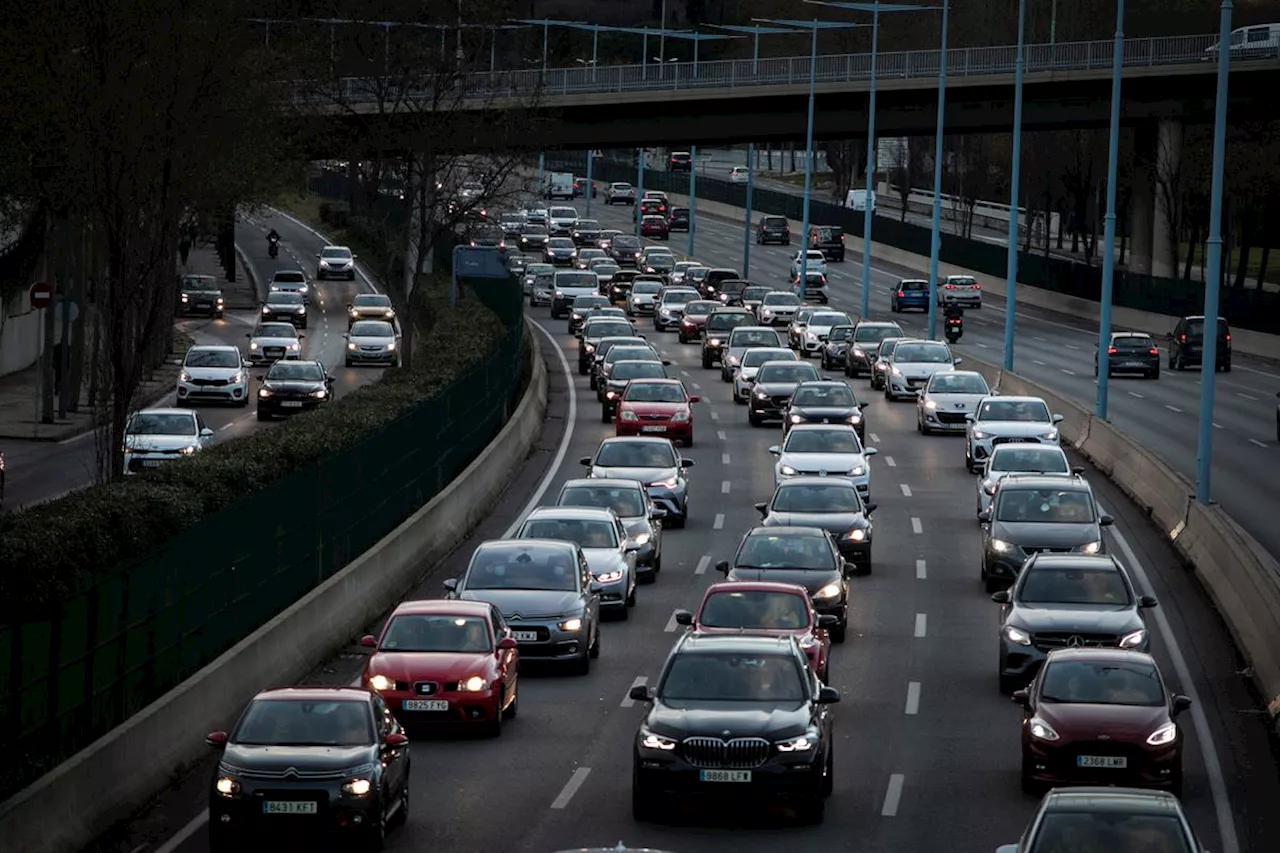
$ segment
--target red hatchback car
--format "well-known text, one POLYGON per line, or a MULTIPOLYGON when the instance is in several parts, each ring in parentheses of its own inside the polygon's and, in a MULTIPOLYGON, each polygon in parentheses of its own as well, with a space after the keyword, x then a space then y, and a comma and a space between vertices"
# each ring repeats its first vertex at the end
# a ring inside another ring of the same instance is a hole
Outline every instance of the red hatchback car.
POLYGON ((1076 784, 1160 787, 1181 797, 1183 737, 1175 717, 1192 706, 1189 697, 1169 693, 1153 658, 1147 653, 1110 648, 1071 648, 1052 651, 1029 688, 1013 692, 1013 699, 1025 707, 1022 729, 1022 786, 1025 793, 1040 793, 1043 788, 1061 784, 1076 784))
POLYGON ((689 396, 681 380, 665 379, 648 379, 630 381, 620 395, 616 410, 615 431, 616 436, 651 435, 665 437, 674 442, 681 441, 687 446, 692 446, 694 431, 692 404, 700 402, 700 396, 689 396))
POLYGON ((737 634, 745 632, 777 636, 796 636, 808 656, 811 667, 821 680, 826 681, 831 641, 826 629, 838 623, 835 616, 817 614, 805 588, 794 584, 774 582, 719 582, 708 588, 697 613, 677 610, 675 617, 678 624, 691 626, 696 632, 737 634))
POLYGON ((382 695, 398 720, 403 724, 427 723, 477 724, 495 736, 500 735, 503 719, 516 716, 519 660, 516 641, 497 610, 489 603, 454 600, 405 601, 395 609, 378 638, 367 634, 360 643, 374 649, 365 667, 361 683, 382 695))
POLYGON ((642 237, 665 240, 669 239, 669 234, 670 230, 668 221, 664 217, 656 215, 647 215, 642 218, 640 226, 640 232, 642 237))

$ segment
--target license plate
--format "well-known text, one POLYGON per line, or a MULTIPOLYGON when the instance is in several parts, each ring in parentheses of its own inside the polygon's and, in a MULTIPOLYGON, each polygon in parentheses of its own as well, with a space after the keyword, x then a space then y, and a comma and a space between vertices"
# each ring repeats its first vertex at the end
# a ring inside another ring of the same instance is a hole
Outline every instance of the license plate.
POLYGON ((1128 368, 1139 368, 1144 366, 1141 362, 1129 361, 1130 362, 1125 362, 1120 366, 1128 368))
POLYGON ((662 425, 647 425, 641 427, 641 432, 658 433, 666 432, 667 427, 662 425))
POLYGON ((280 404, 285 408, 301 408, 303 404, 301 401, 284 401, 280 404))
POLYGON ((152 468, 161 466, 161 460, 150 459, 144 459, 141 464, 144 467, 152 468))
POLYGON ((1077 757, 1077 766, 1084 768, 1127 769, 1127 758, 1122 756, 1092 756, 1082 755, 1077 757))
POLYGON ((750 783, 752 779, 752 775, 751 771, 734 770, 700 770, 700 780, 704 782, 723 783, 750 783))
POLYGON ((405 711, 445 711, 449 710, 449 702, 446 700, 430 700, 408 699, 402 701, 402 709, 405 711))
POLYGON ((538 638, 537 632, 533 631, 513 631, 512 633, 514 638, 519 642, 536 642, 538 638))
POLYGON ((292 815, 313 815, 317 813, 317 806, 316 802, 298 801, 263 801, 263 814, 292 815))

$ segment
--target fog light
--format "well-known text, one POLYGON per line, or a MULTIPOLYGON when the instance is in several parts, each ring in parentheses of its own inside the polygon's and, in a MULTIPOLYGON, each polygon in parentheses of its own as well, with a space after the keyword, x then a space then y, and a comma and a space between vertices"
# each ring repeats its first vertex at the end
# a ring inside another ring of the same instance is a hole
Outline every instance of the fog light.
POLYGON ((228 814, 222 814, 220 817, 220 821, 225 824, 231 822, 231 816, 228 814))

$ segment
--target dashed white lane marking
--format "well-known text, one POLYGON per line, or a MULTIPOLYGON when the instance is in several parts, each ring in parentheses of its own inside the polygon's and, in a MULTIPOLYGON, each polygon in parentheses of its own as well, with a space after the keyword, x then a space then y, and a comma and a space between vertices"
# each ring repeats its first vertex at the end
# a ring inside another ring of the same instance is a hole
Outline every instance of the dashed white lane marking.
POLYGON ((722 454, 722 464, 727 465, 731 464, 730 458, 731 460, 730 454, 726 452, 722 454))
POLYGON ((1224 429, 1224 427, 1218 423, 1214 422, 1215 423, 1212 423, 1213 428, 1218 429, 1224 429))
POLYGON ((574 772, 560 793, 551 805, 552 809, 562 810, 567 807, 575 794, 582 786, 591 771, 590 767, 578 767, 574 772))
POLYGON ((918 714, 920 701, 921 686, 920 682, 913 681, 908 683, 907 697, 906 701, 905 712, 908 715, 914 715, 918 714))
POLYGON ((904 497, 911 497, 912 493, 909 485, 905 484, 900 484, 901 489, 904 497))
POLYGON ((701 388, 700 384, 695 382, 696 383, 692 383, 692 388, 695 390, 700 390, 701 388))
POLYGON ((722 430, 717 431, 717 438, 722 441, 726 441, 727 437, 726 432, 722 430))
POLYGON ((714 518, 713 529, 718 530, 723 529, 724 525, 725 517, 723 513, 717 513, 714 518))
POLYGON ((987 344, 981 343, 977 343, 976 346, 983 349, 987 349, 989 348, 987 344))
POLYGON ((702 575, 706 573, 709 567, 711 560, 710 555, 703 555, 699 560, 694 572, 695 575, 702 575))
POLYGON ((886 456, 884 460, 886 465, 889 467, 896 467, 896 462, 892 456, 886 456))
POLYGON ((681 369, 680 373, 682 376, 687 377, 690 375, 687 371, 681 369))
POLYGON ((1080 350, 1080 347, 1076 345, 1070 344, 1065 344, 1066 348, 1073 350, 1080 350))
POLYGON ((927 631, 927 614, 919 613, 915 614, 914 638, 925 638, 927 631))
POLYGON ((916 517, 912 517, 911 520, 912 529, 914 534, 923 534, 921 518, 916 517))
POLYGON ((1256 439, 1250 438, 1249 442, 1261 448, 1265 448, 1268 446, 1264 443, 1256 439))
POLYGON ((868 433, 869 437, 874 444, 879 444, 880 440, 879 436, 875 433, 868 433))
POLYGON ((1236 392, 1236 395, 1244 399, 1251 401, 1257 401, 1259 398, 1250 395, 1242 392, 1236 392))
POLYGON ((1033 363, 1039 366, 1046 366, 1047 364, 1046 362, 1039 360, 1034 360, 1033 358, 1033 363))
POLYGON ((924 559, 916 559, 916 577, 921 580, 926 579, 927 575, 926 562, 924 559))
POLYGON ((632 699, 629 694, 631 689, 640 686, 645 686, 647 683, 647 676, 639 676, 635 678, 621 702, 621 707, 626 708, 632 707, 636 704, 636 700, 632 699))
POLYGON ((731 482, 727 480, 722 482, 721 489, 721 494, 730 494, 731 482))
POLYGON ((1074 371, 1064 368, 1060 369, 1063 374, 1072 376, 1076 375, 1074 371))
POLYGON ((1182 413, 1183 410, 1179 408, 1172 405, 1166 404, 1165 408, 1175 413, 1182 413))
POLYGON ((1132 397, 1139 399, 1143 399, 1145 396, 1140 393, 1135 392, 1131 391, 1126 392, 1132 397))
POLYGON ((891 774, 881 811, 881 816, 891 817, 897 815, 905 779, 904 774, 891 774))
POLYGON ((665 632, 674 632, 678 626, 676 619, 677 610, 672 612, 672 613, 664 629, 665 632))
POLYGON ((719 413, 714 410, 710 412, 710 417, 712 420, 719 421, 719 413))

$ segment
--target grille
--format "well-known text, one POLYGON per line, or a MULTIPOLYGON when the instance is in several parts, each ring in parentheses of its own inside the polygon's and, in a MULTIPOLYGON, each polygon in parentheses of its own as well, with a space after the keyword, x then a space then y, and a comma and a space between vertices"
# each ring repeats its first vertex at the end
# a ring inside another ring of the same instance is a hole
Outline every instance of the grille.
POLYGON ((383 351, 383 347, 379 346, 361 346, 360 349, 362 352, 373 353, 379 353, 383 351))
POLYGON ((966 413, 960 413, 938 412, 936 416, 939 422, 945 424, 962 424, 966 422, 966 413))
POLYGON ((727 740, 710 737, 692 737, 684 740, 682 745, 684 757, 688 763, 696 767, 714 769, 753 769, 762 765, 769 757, 771 745, 768 741, 761 738, 738 738, 727 740))
POLYGON ((923 386, 927 379, 923 377, 911 377, 907 379, 907 386, 910 388, 918 388, 923 386))
POLYGON ((1027 437, 1002 437, 993 439, 992 444, 996 446, 1004 444, 1031 443, 1039 443, 1038 439, 1027 437))
POLYGON ((784 408, 790 403, 791 395, 787 395, 775 395, 771 397, 771 404, 777 408, 784 408))
POLYGON ((1078 647, 1087 648, 1116 648, 1118 637, 1112 634, 1055 632, 1053 633, 1038 633, 1034 635, 1034 642, 1037 647, 1043 650, 1078 647))
POLYGON ((641 420, 648 421, 665 421, 668 419, 667 415, 659 413, 646 413, 639 416, 641 420))
MULTIPOLYGON (((294 779, 310 781, 324 781, 344 779, 353 774, 351 768, 341 768, 334 770, 305 770, 291 767, 278 770, 270 770, 239 768, 226 765, 227 769, 234 774, 248 779, 265 780, 277 780, 294 779)), ((304 791, 281 791, 281 799, 313 799, 317 795, 304 791)), ((320 794, 321 801, 327 801, 327 795, 320 794)))
POLYGON ((846 476, 848 472, 846 471, 823 471, 815 469, 816 470, 806 470, 798 472, 800 476, 846 476))
POLYGON ((439 691, 439 684, 435 682, 422 681, 424 682, 417 682, 413 684, 413 692, 415 695, 428 696, 436 695, 439 691))
POLYGON ((1022 549, 1027 555, 1040 553, 1063 554, 1073 553, 1073 548, 1027 546, 1023 546, 1022 549))
POLYGON ((192 384, 197 386, 210 387, 225 386, 231 384, 229 380, 225 379, 193 379, 192 384))

